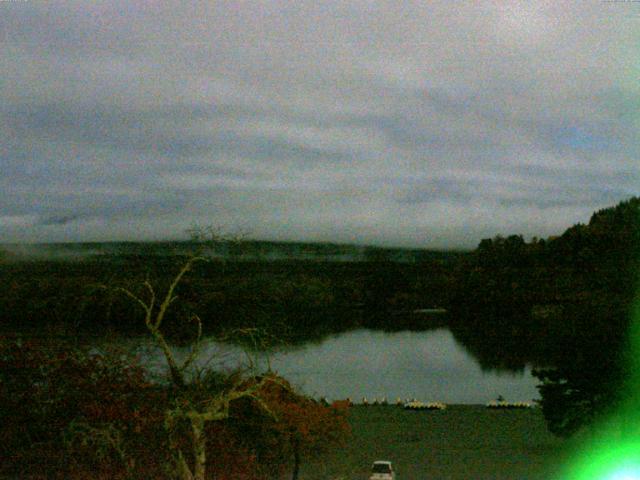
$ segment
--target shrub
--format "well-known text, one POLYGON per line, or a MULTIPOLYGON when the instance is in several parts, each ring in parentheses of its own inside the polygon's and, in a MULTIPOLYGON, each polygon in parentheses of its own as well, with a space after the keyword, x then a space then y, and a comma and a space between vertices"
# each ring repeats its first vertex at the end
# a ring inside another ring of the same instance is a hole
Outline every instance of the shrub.
POLYGON ((167 402, 166 393, 146 381, 143 369, 128 358, 121 358, 113 354, 93 354, 80 350, 73 350, 62 344, 45 345, 42 341, 0 338, 0 437, 4 439, 0 447, 0 456, 7 459, 1 467, 6 471, 30 475, 57 473, 73 477, 75 472, 108 470, 108 474, 116 477, 144 469, 146 474, 150 465, 158 466, 156 458, 167 448, 163 443, 162 426, 163 412, 167 402))

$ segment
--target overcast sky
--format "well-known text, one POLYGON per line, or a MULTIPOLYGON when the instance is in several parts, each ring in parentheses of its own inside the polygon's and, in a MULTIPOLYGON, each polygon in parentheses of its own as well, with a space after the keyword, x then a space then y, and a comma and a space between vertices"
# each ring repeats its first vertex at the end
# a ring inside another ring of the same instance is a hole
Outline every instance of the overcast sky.
POLYGON ((578 222, 587 222, 591 213, 640 192, 640 2, 628 1, 437 1, 308 0, 161 2, 152 1, 44 2, 0 1, 0 242, 178 239, 189 226, 214 224, 261 239, 312 240, 437 248, 472 247, 495 234, 553 235, 578 222))

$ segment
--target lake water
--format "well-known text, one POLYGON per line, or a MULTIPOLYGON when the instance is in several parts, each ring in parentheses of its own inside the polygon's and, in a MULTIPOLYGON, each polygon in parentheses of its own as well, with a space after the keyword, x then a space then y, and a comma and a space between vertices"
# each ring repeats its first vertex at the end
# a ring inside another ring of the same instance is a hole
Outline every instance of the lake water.
MULTIPOLYGON (((351 398, 355 401, 385 397, 389 400, 415 398, 424 401, 470 404, 485 403, 502 395, 507 401, 529 401, 540 396, 535 387, 537 380, 531 376, 529 367, 518 373, 506 372, 484 371, 456 340, 447 328, 437 330, 389 332, 361 329, 333 335, 320 342, 289 349, 282 349, 259 355, 251 360, 264 366, 269 362, 272 368, 308 395, 333 399, 351 398)), ((218 369, 228 369, 250 360, 240 347, 206 340, 198 360, 199 368, 208 365, 218 369)), ((155 371, 164 371, 164 361, 160 351, 149 343, 131 340, 137 344, 131 346, 140 353, 144 363, 155 371)), ((187 349, 177 349, 178 357, 185 358, 187 349)))

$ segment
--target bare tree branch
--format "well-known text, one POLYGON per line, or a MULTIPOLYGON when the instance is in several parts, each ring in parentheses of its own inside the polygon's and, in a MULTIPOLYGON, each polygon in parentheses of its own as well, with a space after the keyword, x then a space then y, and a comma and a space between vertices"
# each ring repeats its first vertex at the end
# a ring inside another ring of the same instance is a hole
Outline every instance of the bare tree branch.
POLYGON ((184 275, 192 268, 193 264, 199 261, 205 261, 205 257, 191 257, 183 266, 179 272, 174 278, 166 293, 163 301, 156 316, 154 327, 158 330, 165 316, 165 314, 169 306, 174 299, 174 292, 184 275))
POLYGON ((141 306, 145 312, 147 318, 151 319, 151 307, 148 305, 141 299, 129 290, 122 287, 117 287, 119 288, 114 289, 123 293, 129 297, 141 306))
MULTIPOLYGON (((175 467, 177 476, 182 480, 205 480, 206 441, 205 422, 223 420, 229 417, 230 403, 242 398, 251 398, 265 411, 274 418, 277 418, 259 393, 269 384, 273 383, 288 388, 286 384, 280 381, 273 375, 255 376, 247 378, 240 373, 231 383, 229 388, 197 403, 186 388, 185 373, 198 357, 202 343, 202 322, 198 314, 191 317, 197 323, 197 335, 187 358, 179 365, 161 329, 162 323, 169 308, 178 298, 175 291, 185 275, 190 271, 196 262, 205 261, 206 257, 193 255, 189 258, 176 275, 162 297, 162 300, 156 310, 157 291, 147 278, 143 284, 150 296, 147 302, 130 290, 122 287, 117 289, 143 308, 145 315, 145 323, 148 330, 163 353, 168 365, 173 385, 179 389, 181 399, 176 407, 165 412, 165 425, 175 452, 175 467), (174 440, 173 433, 180 419, 188 419, 191 429, 193 464, 193 470, 189 465, 181 449, 174 440)), ((197 241, 219 241, 223 238, 211 227, 204 229, 195 226, 191 236, 197 241)), ((256 363, 246 351, 250 370, 254 371, 256 363)), ((255 349, 257 345, 253 330, 244 333, 249 333, 255 349)))
POLYGON ((201 344, 202 330, 202 323, 200 318, 198 315, 194 315, 193 317, 197 323, 197 336, 194 342, 190 353, 186 360, 182 363, 181 370, 185 371, 197 357, 199 353, 201 344))

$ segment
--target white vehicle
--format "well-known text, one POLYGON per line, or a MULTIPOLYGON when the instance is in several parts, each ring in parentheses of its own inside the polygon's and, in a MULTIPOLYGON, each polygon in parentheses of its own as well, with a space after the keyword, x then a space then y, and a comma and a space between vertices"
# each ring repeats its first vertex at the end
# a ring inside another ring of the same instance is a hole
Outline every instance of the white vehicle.
POLYGON ((369 478, 369 480, 396 480, 395 472, 390 461, 374 461, 372 468, 372 474, 369 478))

